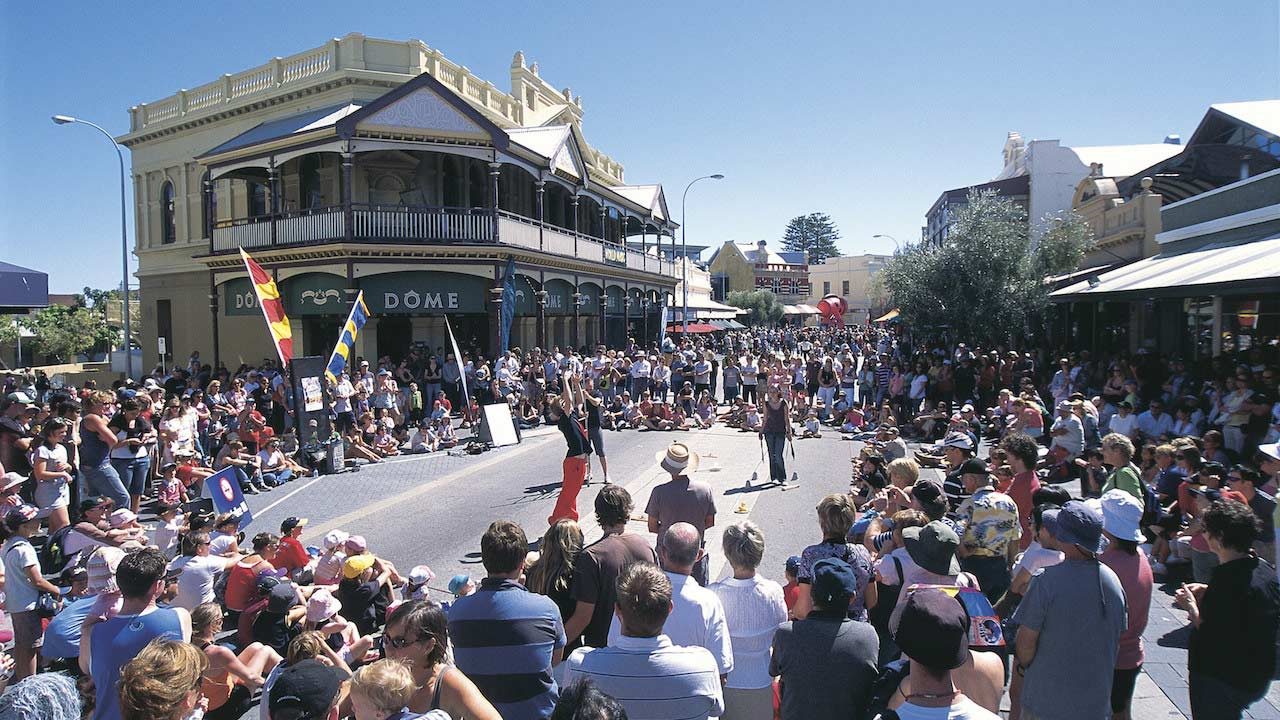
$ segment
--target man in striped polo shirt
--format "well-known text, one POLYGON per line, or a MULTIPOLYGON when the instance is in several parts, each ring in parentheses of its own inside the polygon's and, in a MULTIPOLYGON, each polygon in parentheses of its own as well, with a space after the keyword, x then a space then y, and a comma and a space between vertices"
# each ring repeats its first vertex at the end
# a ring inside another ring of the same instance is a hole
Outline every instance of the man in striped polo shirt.
POLYGON ((525 533, 517 523, 503 520, 492 523, 481 539, 481 557, 487 574, 474 594, 457 599, 449 610, 448 630, 456 664, 506 720, 525 720, 547 718, 552 714, 558 698, 558 689, 551 675, 551 667, 561 660, 566 639, 558 607, 549 597, 528 592, 518 581, 524 570, 528 546, 525 533))
POLYGON ((580 678, 588 678, 599 688, 622 703, 630 720, 701 720, 722 714, 724 709, 719 669, 711 653, 706 648, 675 646, 662 630, 672 607, 672 585, 666 574, 650 562, 637 562, 627 566, 617 580, 617 614, 621 624, 621 636, 616 643, 604 648, 579 647, 569 658, 565 682, 570 685, 580 678))

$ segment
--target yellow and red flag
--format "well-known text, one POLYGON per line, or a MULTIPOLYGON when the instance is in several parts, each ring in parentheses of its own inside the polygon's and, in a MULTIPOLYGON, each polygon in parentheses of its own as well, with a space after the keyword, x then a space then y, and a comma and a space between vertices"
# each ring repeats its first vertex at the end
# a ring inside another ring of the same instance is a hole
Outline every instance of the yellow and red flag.
POLYGON ((270 275, 241 248, 240 253, 247 269, 266 322, 282 364, 287 364, 291 360, 293 351, 291 328, 289 320, 285 313, 283 301, 276 284, 270 275))

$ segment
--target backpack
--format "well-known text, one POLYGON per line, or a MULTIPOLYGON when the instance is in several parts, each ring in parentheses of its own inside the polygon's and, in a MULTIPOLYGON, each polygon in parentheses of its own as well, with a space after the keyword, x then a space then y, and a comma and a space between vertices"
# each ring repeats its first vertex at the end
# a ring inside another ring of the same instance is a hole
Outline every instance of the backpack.
POLYGON ((1139 479, 1141 489, 1142 487, 1144 508, 1140 521, 1140 527, 1143 528, 1159 523, 1163 514, 1163 509, 1160 504, 1158 496, 1154 488, 1151 484, 1139 479))
POLYGON ((889 663, 884 667, 872 685, 866 710, 866 717, 875 719, 886 720, 898 717, 895 711, 888 709, 888 704, 904 679, 910 674, 910 660, 903 658, 889 663))
MULTIPOLYGON (((66 556, 65 551, 66 538, 74 529, 74 525, 68 525, 59 529, 50 535, 37 555, 42 574, 53 575, 61 573, 71 559, 66 556)), ((84 557, 86 565, 88 554, 83 552, 79 554, 84 557)))

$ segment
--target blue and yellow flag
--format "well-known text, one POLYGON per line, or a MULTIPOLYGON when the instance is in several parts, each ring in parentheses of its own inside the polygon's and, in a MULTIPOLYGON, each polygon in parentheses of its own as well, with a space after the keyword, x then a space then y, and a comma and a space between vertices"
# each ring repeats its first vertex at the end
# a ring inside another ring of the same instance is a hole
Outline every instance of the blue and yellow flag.
POLYGON ((326 376, 332 384, 337 382, 338 375, 342 373, 353 353, 355 340, 359 331, 367 321, 368 315, 368 310, 363 299, 363 290, 357 296, 349 316, 340 332, 339 337, 325 371, 326 376))

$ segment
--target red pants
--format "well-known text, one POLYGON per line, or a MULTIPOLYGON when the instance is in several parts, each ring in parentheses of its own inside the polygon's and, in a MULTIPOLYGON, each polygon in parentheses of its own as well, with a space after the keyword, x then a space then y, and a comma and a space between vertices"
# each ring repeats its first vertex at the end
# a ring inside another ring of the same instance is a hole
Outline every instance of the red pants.
POLYGON ((548 521, 550 525, 554 525, 558 520, 568 518, 576 521, 579 517, 577 509, 577 497, 584 483, 589 467, 589 457, 567 457, 563 463, 563 478, 561 490, 554 510, 548 521))

